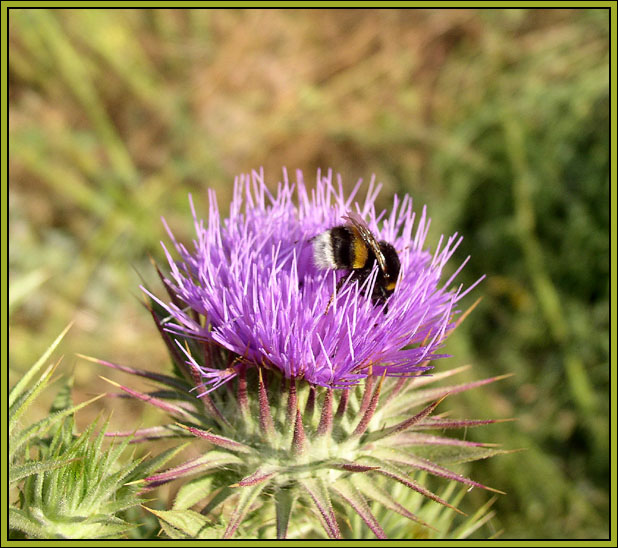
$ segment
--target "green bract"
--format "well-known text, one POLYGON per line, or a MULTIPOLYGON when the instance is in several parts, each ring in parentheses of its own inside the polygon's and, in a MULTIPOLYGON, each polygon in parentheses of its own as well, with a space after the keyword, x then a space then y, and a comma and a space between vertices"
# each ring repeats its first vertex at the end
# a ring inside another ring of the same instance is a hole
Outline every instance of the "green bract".
POLYGON ((58 393, 46 418, 27 426, 22 425, 25 412, 48 384, 57 364, 50 366, 35 380, 36 375, 65 335, 68 327, 13 388, 9 396, 9 478, 11 486, 18 491, 18 500, 9 506, 9 525, 13 537, 24 535, 33 538, 123 538, 125 532, 136 526, 119 517, 122 512, 140 503, 137 486, 126 484, 144 477, 165 463, 173 452, 169 451, 146 463, 134 458, 119 460, 131 438, 127 438, 124 443, 105 448, 103 444, 105 427, 93 440, 95 422, 78 436, 74 432, 74 413, 98 398, 94 398, 78 405, 72 405, 70 394, 72 382, 70 378, 58 393))

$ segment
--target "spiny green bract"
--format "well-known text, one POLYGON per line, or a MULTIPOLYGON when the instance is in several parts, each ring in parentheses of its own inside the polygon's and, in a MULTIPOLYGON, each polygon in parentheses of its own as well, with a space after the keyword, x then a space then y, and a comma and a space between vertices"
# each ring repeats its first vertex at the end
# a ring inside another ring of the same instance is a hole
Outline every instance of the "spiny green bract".
POLYGON ((133 474, 140 461, 134 461, 121 465, 117 461, 130 439, 106 451, 102 446, 104 435, 103 431, 91 442, 95 424, 90 425, 78 438, 73 435, 74 421, 72 416, 59 427, 50 441, 37 444, 40 458, 48 460, 62 460, 66 463, 57 468, 29 476, 26 480, 20 499, 20 508, 13 511, 18 528, 30 536, 42 538, 117 538, 134 526, 117 517, 119 513, 139 503, 136 487, 124 484, 141 476, 133 474))
POLYGON ((11 486, 17 493, 17 501, 9 506, 9 525, 12 537, 47 538, 118 538, 135 526, 119 517, 122 512, 140 503, 137 486, 127 483, 143 478, 166 462, 178 449, 166 452, 147 462, 132 458, 119 463, 119 458, 132 438, 108 448, 103 447, 105 426, 93 440, 96 421, 79 436, 75 434, 74 413, 97 398, 73 406, 71 398, 72 378, 68 379, 55 398, 48 416, 27 426, 22 426, 25 412, 48 384, 58 364, 50 366, 34 381, 36 375, 66 333, 67 328, 13 388, 9 395, 9 479, 11 486))

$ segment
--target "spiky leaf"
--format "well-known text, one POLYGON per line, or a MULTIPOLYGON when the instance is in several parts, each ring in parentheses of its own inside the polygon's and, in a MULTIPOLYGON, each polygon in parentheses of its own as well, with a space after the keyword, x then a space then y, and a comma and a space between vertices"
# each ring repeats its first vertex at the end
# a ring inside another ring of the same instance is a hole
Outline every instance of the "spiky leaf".
POLYGON ((163 529, 170 538, 177 539, 212 539, 219 538, 225 526, 218 524, 214 524, 201 514, 191 510, 179 510, 161 511, 148 508, 148 510, 158 518, 163 529))

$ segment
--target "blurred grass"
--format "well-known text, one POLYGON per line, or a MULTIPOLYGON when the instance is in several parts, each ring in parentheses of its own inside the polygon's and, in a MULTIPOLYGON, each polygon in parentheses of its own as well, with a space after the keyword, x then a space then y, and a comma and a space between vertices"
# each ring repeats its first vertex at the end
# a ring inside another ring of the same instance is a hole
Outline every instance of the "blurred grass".
MULTIPOLYGON (((71 357, 80 352, 139 367, 167 368, 163 347, 140 304, 137 271, 156 288, 147 255, 162 256, 158 242, 165 237, 159 218, 163 214, 180 237, 191 238, 187 194, 191 191, 206 212, 205 188, 214 186, 224 209, 234 175, 262 165, 273 185, 280 179, 281 166, 303 169, 309 181, 319 166, 341 172, 347 185, 375 173, 384 184, 380 205, 387 207, 393 192, 411 192, 418 207, 427 202, 433 221, 430 238, 457 231, 466 237, 456 257, 473 256, 460 279, 469 284, 484 273, 489 276, 464 306, 482 294, 485 299, 447 344, 454 366, 469 360, 474 378, 512 372, 512 378, 449 402, 452 408, 478 418, 516 417, 520 420, 469 433, 469 437, 527 451, 475 464, 472 476, 509 494, 497 499, 489 526, 474 533, 482 538, 502 529, 502 538, 601 538, 609 536, 609 232, 609 10, 76 10, 12 9, 9 16, 10 246, 10 384, 71 319, 76 323, 64 344, 68 364, 75 367, 77 401, 107 389, 97 375, 115 376, 71 357)), ((115 424, 126 428, 126 413, 138 418, 142 407, 117 399, 107 401, 115 424)), ((472 512, 487 501, 486 493, 471 492, 466 510, 472 512)))

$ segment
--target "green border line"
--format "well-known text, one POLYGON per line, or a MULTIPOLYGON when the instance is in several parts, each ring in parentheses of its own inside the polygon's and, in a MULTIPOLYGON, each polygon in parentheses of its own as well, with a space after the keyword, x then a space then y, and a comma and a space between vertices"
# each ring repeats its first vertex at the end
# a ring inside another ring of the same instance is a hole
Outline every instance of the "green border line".
MULTIPOLYGON (((177 9, 189 7, 242 7, 247 8, 258 7, 284 8, 303 7, 338 7, 361 8, 375 7, 379 8, 400 7, 420 8, 427 7, 460 8, 464 7, 484 9, 511 7, 516 8, 534 7, 539 8, 616 8, 617 0, 605 0, 588 2, 571 0, 562 1, 554 0, 532 0, 514 1, 505 0, 492 2, 463 0, 464 1, 430 0, 424 1, 396 0, 380 2, 365 0, 321 0, 259 1, 249 0, 245 1, 235 0, 209 1, 190 0, 178 3, 177 9)), ((86 7, 171 7, 171 1, 149 1, 139 0, 130 2, 122 1, 105 1, 82 1, 75 8, 86 7)), ((42 1, 10 0, 2 3, 3 7, 9 8, 22 7, 53 7, 74 8, 71 1, 60 1, 56 0, 42 1)))
POLYGON ((617 57, 617 40, 616 36, 617 24, 616 3, 610 11, 610 84, 611 88, 610 101, 610 121, 611 125, 610 136, 610 201, 611 205, 610 254, 611 259, 610 272, 610 304, 611 308, 610 321, 610 389, 611 395, 610 416, 611 456, 610 460, 611 466, 610 507, 614 511, 610 513, 610 537, 616 544, 617 532, 617 511, 618 506, 617 491, 617 451, 616 428, 618 423, 617 414, 617 397, 616 390, 618 371, 616 349, 618 337, 616 333, 617 317, 616 297, 617 289, 617 209, 616 194, 618 190, 617 170, 616 165, 618 161, 616 152, 617 136, 617 57))
MULTIPOLYGON (((216 2, 188 1, 180 3, 179 8, 188 7, 372 7, 481 7, 485 9, 507 7, 519 8, 528 7, 564 8, 569 7, 610 8, 611 74, 611 160, 610 183, 615 195, 610 192, 611 224, 611 326, 615 327, 611 334, 611 352, 610 366, 614 376, 611 385, 611 487, 610 499, 613 511, 610 515, 610 540, 491 540, 482 542, 483 546, 522 546, 526 547, 545 545, 568 547, 580 546, 585 543, 587 548, 616 546, 616 535, 618 499, 616 482, 617 468, 616 456, 617 448, 616 436, 617 414, 616 387, 617 366, 616 353, 617 338, 615 328, 617 324, 616 296, 617 278, 617 215, 616 198, 617 186, 616 153, 617 133, 616 114, 617 110, 616 77, 617 44, 616 37, 616 1, 585 2, 577 1, 554 2, 548 1, 496 1, 483 6, 483 2, 426 1, 422 2, 404 1, 394 1, 378 4, 374 1, 315 1, 261 2, 222 1, 216 2)), ((0 278, 2 282, 2 343, 8 365, 8 12, 9 8, 44 7, 73 7, 71 2, 53 1, 30 2, 15 0, 2 3, 1 17, 2 31, 2 166, 2 191, 0 201, 3 219, 2 228, 2 250, 0 278)), ((7 427, 5 418, 2 422, 2 482, 3 496, 0 545, 5 546, 43 546, 65 547, 73 542, 80 546, 131 546, 144 545, 145 540, 19 540, 8 540, 8 526, 7 427)), ((194 546, 198 545, 257 546, 268 544, 292 546, 326 545, 347 546, 375 546, 378 541, 331 541, 309 540, 305 541, 245 540, 182 541, 163 539, 153 541, 158 546, 194 546)), ((117 2, 83 1, 78 7, 169 7, 171 3, 158 1, 117 2)), ((395 540, 391 541, 379 541, 380 546, 426 546, 439 547, 454 546, 478 541, 418 541, 395 540)), ((2 390, 2 409, 7 410, 8 384, 2 390)), ((8 366, 4 373, 5 385, 8 381, 8 366)))
POLYGON ((4 509, 0 513, 1 543, 6 545, 8 541, 8 415, 6 411, 8 407, 8 365, 9 361, 8 354, 8 46, 8 11, 3 4, 0 18, 2 31, 1 65, 2 69, 1 78, 2 82, 1 91, 2 117, 2 145, 1 149, 2 169, 2 180, 0 192, 0 198, 2 223, 0 230, 2 234, 2 250, 0 262, 0 273, 2 301, 1 323, 2 357, 5 364, 2 381, 3 387, 1 396, 3 415, 2 425, 1 452, 2 502, 0 506, 4 509))

